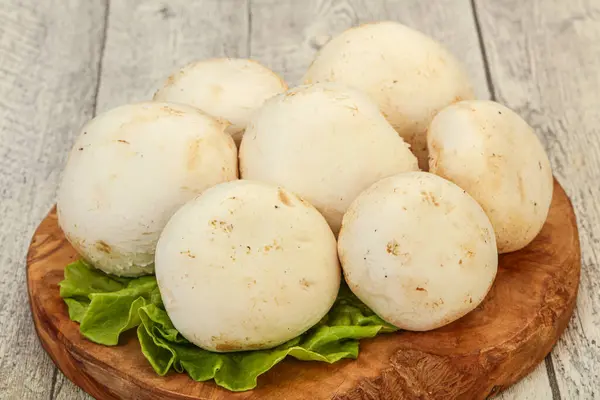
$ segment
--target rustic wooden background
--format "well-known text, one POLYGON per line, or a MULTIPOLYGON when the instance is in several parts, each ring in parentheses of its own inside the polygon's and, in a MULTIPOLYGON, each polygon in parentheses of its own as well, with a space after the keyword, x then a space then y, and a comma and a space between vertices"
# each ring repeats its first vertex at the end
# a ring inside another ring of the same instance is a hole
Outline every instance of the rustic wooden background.
POLYGON ((66 154, 80 126, 96 113, 130 101, 148 99, 171 70, 192 60, 213 56, 252 57, 282 74, 291 85, 296 84, 316 52, 332 35, 361 22, 380 20, 397 20, 428 33, 448 46, 467 66, 480 98, 493 98, 513 108, 533 125, 546 147, 556 175, 569 194, 577 212, 582 249, 582 277, 576 311, 567 330, 550 356, 529 376, 499 397, 505 399, 599 399, 600 393, 600 1, 594 0, 139 0, 0 0, 0 399, 79 399, 90 398, 60 374, 40 347, 32 326, 25 285, 25 253, 33 231, 54 202, 56 187, 66 154))

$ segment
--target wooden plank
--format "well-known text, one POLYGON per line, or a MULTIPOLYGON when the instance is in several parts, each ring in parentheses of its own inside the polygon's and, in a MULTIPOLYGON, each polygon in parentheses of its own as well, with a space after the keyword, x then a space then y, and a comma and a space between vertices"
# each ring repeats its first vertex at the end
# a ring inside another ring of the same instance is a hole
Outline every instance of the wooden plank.
POLYGON ((548 376, 545 363, 541 363, 534 371, 517 383, 499 394, 498 399, 503 400, 547 400, 552 399, 552 393, 548 376))
POLYGON ((67 378, 63 374, 59 372, 57 376, 56 381, 52 395, 51 399, 56 400, 93 400, 93 397, 92 397, 75 385, 67 378))
POLYGON ((194 60, 215 57, 244 57, 248 55, 247 43, 248 21, 248 5, 246 0, 175 0, 167 2, 163 0, 124 1, 111 1, 106 47, 103 60, 100 90, 98 98, 98 110, 103 111, 112 107, 134 101, 148 100, 170 74, 180 67, 194 60))
POLYGON ((573 399, 590 399, 597 395, 600 387, 600 313, 600 245, 600 202, 600 140, 600 115, 597 110, 600 87, 600 23, 600 4, 591 0, 573 1, 503 0, 477 3, 483 37, 489 60, 490 73, 498 100, 519 112, 536 130, 548 152, 556 175, 570 195, 578 217, 582 254, 582 273, 576 312, 567 331, 556 346, 548 363, 554 398, 573 399))
MULTIPOLYGON (((57 0, 40 2, 33 0, 6 0, 0 8, 0 216, 0 317, 0 396, 4 399, 38 399, 50 396, 56 381, 56 369, 42 350, 34 331, 28 304, 25 282, 25 255, 33 230, 54 202, 58 177, 74 135, 82 124, 93 114, 98 65, 104 25, 104 1, 57 0)), ((65 395, 72 399, 72 391, 66 390, 65 395)))
POLYGON ((447 46, 465 65, 472 78, 478 96, 485 98, 489 97, 481 53, 469 0, 445 0, 430 2, 415 0, 308 0, 300 2, 284 2, 276 0, 252 0, 251 5, 252 22, 251 27, 251 56, 283 75, 290 85, 299 84, 302 76, 317 52, 331 37, 352 26, 368 22, 384 20, 398 21, 429 34, 447 46))

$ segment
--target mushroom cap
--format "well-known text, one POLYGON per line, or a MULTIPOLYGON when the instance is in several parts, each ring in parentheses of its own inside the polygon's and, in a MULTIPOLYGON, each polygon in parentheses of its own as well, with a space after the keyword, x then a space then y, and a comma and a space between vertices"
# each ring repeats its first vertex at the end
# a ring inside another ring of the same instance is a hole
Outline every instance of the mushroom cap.
POLYGON ((397 132, 411 145, 411 149, 418 159, 420 168, 427 169, 427 155, 426 130, 435 113, 453 102, 474 98, 474 94, 466 72, 460 62, 438 42, 420 32, 395 22, 378 22, 352 28, 335 37, 322 48, 304 76, 304 83, 331 81, 339 82, 364 91, 377 103, 384 115, 397 132))
POLYGON ((323 217, 308 203, 282 188, 256 182, 241 180, 215 186, 181 208, 167 224, 159 240, 156 253, 156 274, 164 305, 174 325, 189 341, 207 350, 221 352, 271 348, 300 335, 319 321, 333 305, 340 285, 340 271, 335 238, 323 217))
POLYGON ((507 107, 493 101, 464 101, 451 106, 441 111, 434 119, 429 129, 428 142, 430 157, 430 171, 455 183, 469 193, 485 210, 494 227, 499 253, 505 253, 521 249, 531 242, 541 230, 548 214, 553 192, 553 177, 550 163, 542 145, 532 129, 521 117, 507 107))
POLYGON ((97 116, 84 126, 71 151, 60 184, 57 203, 59 223, 69 241, 82 256, 104 272, 122 276, 137 276, 154 272, 154 251, 160 232, 173 213, 184 203, 216 183, 237 179, 237 153, 232 138, 224 132, 225 125, 193 107, 175 104, 148 102, 121 106, 97 116))
POLYGON ((491 287, 496 274, 498 258, 493 228, 488 218, 477 202, 456 185, 432 174, 421 172, 413 172, 398 175, 381 180, 362 193, 352 204, 345 215, 339 237, 338 250, 345 278, 350 288, 360 299, 383 319, 401 329, 423 331, 437 328, 456 320, 474 309, 484 298, 491 287))
POLYGON ((306 199, 322 213, 336 234, 339 229, 343 214, 351 202, 360 192, 379 179, 399 173, 418 169, 416 159, 410 151, 408 146, 387 122, 373 102, 365 94, 334 83, 326 83, 296 87, 267 101, 254 116, 246 131, 240 150, 240 169, 242 178, 263 181, 283 186, 306 199))
POLYGON ((188 65, 169 77, 162 88, 155 93, 154 100, 188 104, 196 107, 215 117, 226 120, 232 124, 227 129, 238 145, 253 112, 263 104, 265 100, 288 89, 287 85, 277 74, 254 60, 230 58, 217 58, 196 62, 188 65))

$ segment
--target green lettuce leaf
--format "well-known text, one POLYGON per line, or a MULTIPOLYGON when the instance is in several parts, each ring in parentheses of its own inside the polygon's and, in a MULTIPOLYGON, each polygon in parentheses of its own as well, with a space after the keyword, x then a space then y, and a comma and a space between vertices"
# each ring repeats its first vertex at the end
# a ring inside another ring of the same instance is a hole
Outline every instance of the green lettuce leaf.
POLYGON ((359 339, 370 338, 380 333, 392 332, 397 329, 381 319, 352 294, 346 285, 342 285, 335 303, 327 315, 315 326, 303 334, 273 349, 242 352, 217 353, 204 350, 187 341, 174 327, 163 306, 155 277, 125 278, 113 277, 95 269, 82 261, 77 261, 65 267, 65 279, 60 284, 60 294, 67 305, 70 318, 80 324, 80 331, 86 338, 97 343, 110 346, 118 344, 120 334, 136 326, 142 352, 157 374, 162 376, 173 370, 180 373, 185 372, 196 381, 214 380, 218 385, 233 391, 245 391, 257 386, 257 378, 288 356, 305 361, 335 362, 345 358, 358 358, 359 339))

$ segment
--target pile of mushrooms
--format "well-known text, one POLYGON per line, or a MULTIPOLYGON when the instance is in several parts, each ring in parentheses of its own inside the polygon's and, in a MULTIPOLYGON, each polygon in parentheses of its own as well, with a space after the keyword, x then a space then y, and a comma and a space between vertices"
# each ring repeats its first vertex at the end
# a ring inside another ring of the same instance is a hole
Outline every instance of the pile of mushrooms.
POLYGON ((497 271, 498 254, 523 249, 537 236, 546 220, 552 196, 553 180, 549 159, 531 127, 513 111, 493 101, 476 100, 467 76, 459 61, 433 39, 398 23, 382 22, 349 29, 325 45, 307 71, 302 85, 290 89, 274 72, 252 60, 214 59, 193 63, 170 76, 151 101, 121 106, 97 116, 82 128, 67 161, 58 194, 58 220, 68 240, 88 263, 109 274, 131 277, 155 273, 166 310, 177 329, 190 341, 207 350, 221 352, 271 348, 305 332, 328 312, 338 293, 342 276, 356 296, 386 321, 402 329, 424 331, 447 325, 479 306, 491 288, 497 271))

